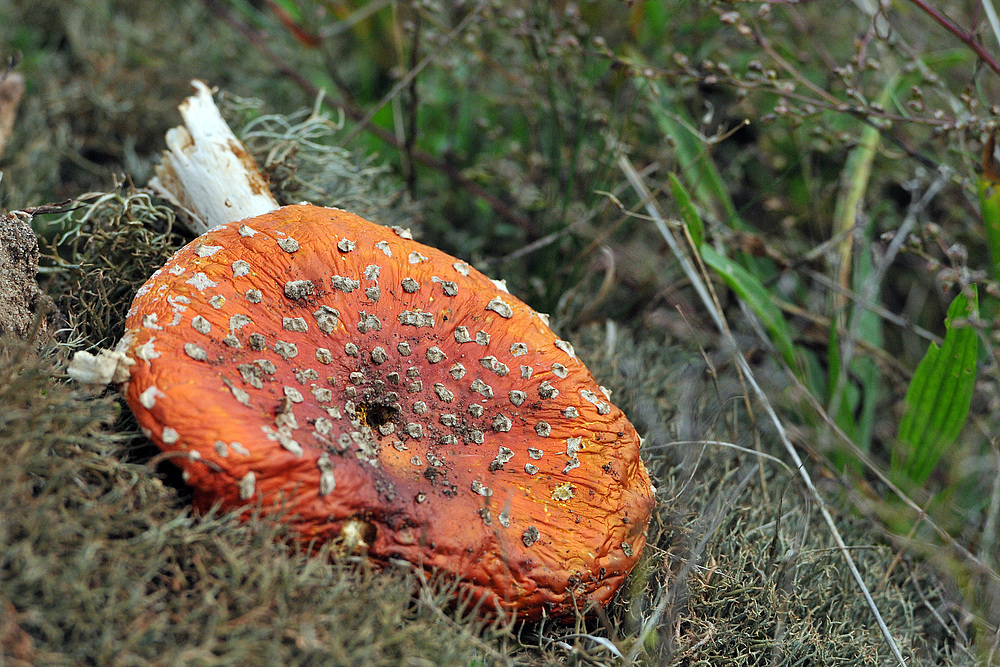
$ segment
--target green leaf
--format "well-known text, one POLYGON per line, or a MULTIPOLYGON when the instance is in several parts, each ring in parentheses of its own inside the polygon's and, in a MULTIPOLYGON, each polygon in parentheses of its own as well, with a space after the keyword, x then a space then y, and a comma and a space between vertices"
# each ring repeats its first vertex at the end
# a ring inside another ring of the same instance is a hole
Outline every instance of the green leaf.
MULTIPOLYGON (((881 387, 877 366, 854 345, 848 364, 840 357, 844 349, 837 330, 843 327, 858 339, 878 347, 882 345, 881 318, 859 302, 851 303, 846 295, 833 294, 833 312, 838 313, 831 327, 828 350, 829 370, 827 393, 829 412, 837 424, 862 451, 867 451, 881 387)), ((839 251, 839 282, 844 285, 850 280, 852 290, 863 297, 860 301, 878 297, 869 290, 874 273, 871 257, 867 249, 871 243, 872 229, 871 216, 866 216, 862 237, 856 240, 854 232, 859 223, 858 212, 864 205, 880 140, 880 131, 876 125, 863 125, 858 143, 849 153, 841 174, 841 182, 833 213, 833 232, 839 251)), ((876 99, 881 106, 887 106, 900 85, 901 77, 893 74, 876 99)), ((833 457, 839 467, 855 458, 836 451, 833 457)))
POLYGON ((773 343, 787 364, 797 373, 801 374, 795 356, 795 350, 787 323, 782 312, 774 302, 766 288, 754 275, 732 260, 716 251, 710 246, 703 243, 699 249, 705 264, 712 268, 720 277, 736 294, 761 320, 771 337, 773 343))
POLYGON ((671 172, 669 176, 672 192, 674 197, 677 202, 680 213, 684 221, 695 247, 701 246, 704 238, 704 228, 702 220, 691 200, 690 196, 677 177, 671 172))
POLYGON ((976 376, 978 338, 975 329, 966 322, 955 324, 956 319, 965 320, 978 311, 978 296, 974 285, 971 290, 971 303, 965 294, 959 294, 949 307, 946 322, 946 334, 941 347, 933 342, 915 371, 904 400, 904 410, 893 455, 892 468, 894 473, 903 473, 908 480, 918 486, 924 483, 947 448, 953 444, 968 417, 976 376))

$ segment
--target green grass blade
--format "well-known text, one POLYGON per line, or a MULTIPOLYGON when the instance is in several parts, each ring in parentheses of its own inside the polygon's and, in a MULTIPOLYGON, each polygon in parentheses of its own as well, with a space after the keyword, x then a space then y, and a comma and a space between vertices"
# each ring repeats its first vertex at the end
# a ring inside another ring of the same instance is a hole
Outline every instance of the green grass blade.
POLYGON ((981 175, 978 180, 978 186, 981 214, 991 258, 992 277, 1000 281, 1000 183, 993 182, 981 175))
MULTIPOLYGON (((882 396, 883 390, 881 375, 876 364, 870 356, 856 347, 850 366, 851 377, 856 381, 859 389, 855 404, 855 442, 862 451, 868 451, 877 408, 882 396)), ((881 316, 859 304, 853 304, 849 326, 859 339, 877 348, 882 348, 884 341, 881 316)), ((874 278, 875 270, 870 253, 864 251, 859 254, 853 273, 854 291, 858 294, 866 294, 865 286, 874 278)))
POLYGON ((978 179, 977 186, 982 220, 991 258, 992 277, 1000 280, 1000 173, 998 175, 994 155, 996 129, 989 137, 983 152, 982 160, 984 172, 978 179))
POLYGON ((701 247, 704 236, 704 228, 702 220, 691 200, 690 196, 677 177, 671 172, 669 176, 672 192, 674 197, 677 202, 680 213, 684 221, 695 247, 701 247))
MULTIPOLYGON (((827 367, 825 393, 827 404, 826 408, 836 424, 854 443, 858 445, 860 426, 853 415, 859 398, 857 388, 850 382, 843 368, 841 352, 841 341, 837 326, 830 326, 827 344, 827 367)), ((856 464, 856 457, 845 450, 835 449, 830 452, 831 459, 836 467, 842 470, 849 464, 856 464)))
POLYGON ((716 251, 710 245, 702 244, 699 250, 703 259, 753 312, 759 317, 770 335, 773 343, 784 360, 796 373, 801 374, 800 369, 795 357, 795 350, 788 325, 782 312, 774 302, 766 288, 754 275, 732 260, 716 251))
POLYGON ((709 152, 701 137, 690 127, 684 113, 672 107, 656 82, 644 80, 643 85, 648 84, 653 102, 651 109, 658 126, 665 135, 673 139, 676 157, 692 189, 694 198, 717 218, 731 228, 744 231, 748 229, 747 225, 742 221, 718 171, 711 160, 709 152))
MULTIPOLYGON (((874 125, 864 125, 857 145, 849 153, 842 175, 842 186, 835 203, 833 233, 846 235, 855 227, 858 208, 862 205, 870 180, 874 161, 880 141, 881 131, 874 125)), ((877 103, 883 106, 888 103, 899 82, 899 78, 894 76, 885 86, 877 99, 877 103)), ((849 236, 843 245, 849 254, 851 245, 849 236)), ((848 263, 851 257, 847 253, 841 260, 848 263)))
MULTIPOLYGON (((881 394, 881 381, 876 365, 854 344, 848 360, 843 360, 840 355, 846 350, 838 333, 842 326, 855 338, 877 347, 882 347, 881 318, 859 303, 852 303, 845 294, 833 294, 833 312, 837 314, 831 327, 829 351, 828 410, 838 425, 863 452, 868 450, 877 402, 881 394)), ((879 145, 881 133, 876 125, 867 124, 862 126, 858 143, 849 153, 841 174, 841 182, 834 209, 832 230, 839 249, 838 282, 861 296, 860 302, 878 298, 878 291, 872 283, 875 272, 868 250, 872 234, 870 216, 863 229, 859 229, 858 211, 864 206, 879 145)), ((880 105, 887 106, 899 88, 902 77, 894 74, 884 86, 877 100, 880 105)))
MULTIPOLYGON (((672 140, 675 154, 678 161, 691 198, 710 219, 718 220, 728 228, 739 231, 752 231, 751 227, 741 218, 722 177, 712 160, 710 146, 693 127, 685 111, 672 104, 669 95, 654 81, 642 80, 642 85, 648 86, 651 101, 650 110, 661 131, 672 140)), ((774 265, 767 259, 753 256, 744 252, 736 252, 735 256, 739 263, 755 276, 763 280, 773 277, 775 273, 774 265)))
POLYGON ((959 294, 949 307, 946 322, 946 334, 941 347, 932 342, 914 374, 904 400, 904 412, 899 428, 892 464, 893 473, 902 473, 915 485, 922 486, 947 448, 954 442, 965 423, 969 412, 976 376, 978 341, 975 329, 966 323, 955 325, 955 319, 965 319, 978 312, 978 295, 973 285, 971 304, 964 294, 959 294))

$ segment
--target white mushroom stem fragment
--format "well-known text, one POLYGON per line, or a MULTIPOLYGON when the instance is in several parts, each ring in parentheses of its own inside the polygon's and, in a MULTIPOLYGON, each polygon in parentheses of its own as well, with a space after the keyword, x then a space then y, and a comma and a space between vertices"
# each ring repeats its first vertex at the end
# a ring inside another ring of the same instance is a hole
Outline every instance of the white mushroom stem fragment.
POLYGON ((152 189, 187 213, 191 230, 199 235, 219 225, 241 220, 277 209, 278 205, 253 158, 224 121, 212 98, 212 94, 206 83, 196 80, 191 83, 197 92, 179 106, 185 125, 169 130, 166 137, 168 150, 164 152, 164 160, 156 169, 156 176, 148 183, 152 189))

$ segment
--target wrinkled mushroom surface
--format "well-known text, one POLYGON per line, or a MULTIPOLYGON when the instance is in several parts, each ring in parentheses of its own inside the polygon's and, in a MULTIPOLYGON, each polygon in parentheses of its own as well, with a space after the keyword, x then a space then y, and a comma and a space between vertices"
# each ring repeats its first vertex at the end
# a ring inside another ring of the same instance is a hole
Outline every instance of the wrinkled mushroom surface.
POLYGON ((220 503, 225 510, 259 504, 267 511, 284 511, 302 540, 334 541, 380 562, 398 559, 457 576, 477 600, 528 617, 571 614, 574 604, 608 601, 640 557, 654 500, 649 477, 639 456, 637 433, 565 342, 556 337, 539 314, 466 263, 408 238, 408 232, 382 227, 340 210, 300 205, 213 229, 181 249, 139 290, 127 320, 126 353, 136 361, 124 392, 143 429, 161 449, 174 453, 201 509, 220 503))

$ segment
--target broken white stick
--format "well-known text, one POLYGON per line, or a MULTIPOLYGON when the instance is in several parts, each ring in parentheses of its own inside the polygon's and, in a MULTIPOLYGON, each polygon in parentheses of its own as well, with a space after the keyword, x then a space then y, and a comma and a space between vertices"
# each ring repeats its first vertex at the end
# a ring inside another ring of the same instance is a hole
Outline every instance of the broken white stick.
POLYGON ((189 226, 194 233, 199 235, 217 226, 266 213, 279 208, 256 161, 227 125, 213 100, 211 90, 203 81, 195 80, 191 82, 196 92, 178 106, 185 125, 170 129, 166 135, 167 150, 148 185, 155 192, 186 212, 190 220, 189 226))

